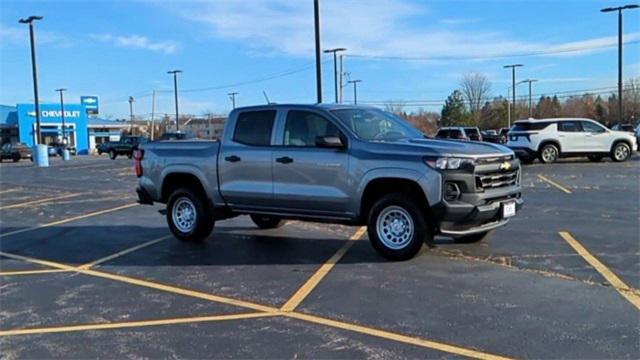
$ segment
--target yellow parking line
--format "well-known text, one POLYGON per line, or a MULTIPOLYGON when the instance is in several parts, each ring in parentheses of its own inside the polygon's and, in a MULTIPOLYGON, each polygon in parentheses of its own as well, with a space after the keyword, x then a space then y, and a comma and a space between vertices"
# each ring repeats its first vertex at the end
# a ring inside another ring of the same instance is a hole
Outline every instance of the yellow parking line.
POLYGON ((83 265, 79 266, 80 269, 88 269, 96 266, 103 263, 120 257, 131 253, 141 249, 155 244, 170 238, 173 236, 167 235, 162 237, 148 241, 144 243, 134 246, 111 255, 102 258, 83 265))
POLYGON ((70 270, 54 269, 43 269, 39 270, 30 270, 16 271, 12 271, 0 272, 0 276, 5 276, 26 275, 32 275, 41 274, 54 273, 67 272, 70 270))
POLYGON ((606 266, 595 257, 584 247, 568 232, 562 230, 559 234, 579 255, 599 272, 619 293, 639 310, 640 310, 640 296, 634 292, 632 288, 625 283, 606 266))
POLYGON ((84 331, 128 328, 177 324, 183 324, 203 322, 225 321, 243 319, 247 319, 274 316, 279 315, 273 313, 256 312, 252 313, 248 313, 221 315, 201 316, 140 321, 119 322, 96 324, 74 325, 50 327, 21 329, 7 330, 0 330, 0 337, 9 336, 39 334, 84 331))
POLYGON ((537 177, 546 182, 559 189, 564 192, 571 195, 572 191, 565 187, 555 182, 540 174, 538 174, 537 177))
POLYGON ((3 210, 16 208, 25 207, 38 204, 46 203, 68 198, 75 197, 82 195, 81 193, 73 193, 71 194, 67 194, 60 196, 52 197, 26 202, 14 204, 0 207, 0 210, 3 210))
POLYGON ((159 283, 127 276, 89 269, 84 269, 46 260, 37 259, 19 255, 2 252, 0 252, 1 256, 25 261, 64 270, 75 271, 88 275, 112 280, 139 286, 172 293, 211 301, 250 309, 259 311, 270 312, 275 312, 279 310, 273 307, 216 295, 159 283))
POLYGON ((287 312, 282 314, 287 317, 303 320, 309 322, 346 330, 390 340, 445 352, 472 358, 492 360, 505 360, 509 358, 453 345, 400 334, 392 332, 330 319, 318 316, 294 312, 287 312))
POLYGON ((27 228, 20 229, 0 234, 0 238, 6 237, 17 234, 39 229, 49 227, 66 223, 86 218, 108 213, 117 211, 133 207, 138 205, 138 202, 112 208, 93 212, 64 219, 27 228))
POLYGON ((364 234, 367 228, 363 226, 359 228, 337 252, 319 268, 298 290, 281 308, 282 311, 293 311, 313 290, 321 281, 342 258, 354 243, 354 241, 359 240, 364 234))

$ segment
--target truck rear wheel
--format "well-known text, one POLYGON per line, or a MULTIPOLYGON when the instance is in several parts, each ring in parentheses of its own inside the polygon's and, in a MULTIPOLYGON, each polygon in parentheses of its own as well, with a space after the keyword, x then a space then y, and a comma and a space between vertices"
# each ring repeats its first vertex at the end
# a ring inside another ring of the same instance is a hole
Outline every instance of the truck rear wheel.
POLYGON ((381 255, 389 260, 398 261, 411 259, 420 251, 425 241, 431 234, 427 225, 423 211, 410 197, 401 193, 393 193, 381 197, 371 208, 368 219, 368 237, 375 250, 381 255))
POLYGON ((211 232, 215 223, 211 209, 205 202, 202 197, 197 195, 192 189, 186 188, 179 188, 171 194, 167 203, 167 209, 166 214, 167 222, 171 231, 175 237, 183 241, 190 242, 200 242, 207 238, 211 232))
POLYGON ((287 222, 278 217, 262 215, 250 215, 251 219, 259 228, 264 229, 272 229, 280 227, 287 222))
POLYGON ((111 149, 109 152, 109 156, 111 160, 115 160, 117 156, 117 152, 116 154, 115 150, 111 149))

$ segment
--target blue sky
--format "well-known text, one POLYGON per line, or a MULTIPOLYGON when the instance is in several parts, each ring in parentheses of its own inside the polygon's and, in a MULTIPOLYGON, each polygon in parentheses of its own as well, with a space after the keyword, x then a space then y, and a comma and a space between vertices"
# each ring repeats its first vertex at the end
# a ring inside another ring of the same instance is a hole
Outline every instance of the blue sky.
MULTIPOLYGON (((102 115, 120 117, 128 114, 128 95, 136 97, 135 112, 143 115, 151 111, 150 90, 171 90, 173 85, 167 70, 178 68, 184 71, 179 79, 181 111, 198 114, 228 112, 231 106, 227 92, 238 91, 238 105, 264 103, 263 89, 274 102, 315 102, 315 86, 312 0, 136 1, 21 1, 3 0, 0 7, 0 105, 33 101, 27 26, 18 24, 18 18, 41 14, 45 19, 37 24, 38 64, 42 102, 58 101, 54 88, 67 87, 69 102, 83 95, 99 95, 102 115)), ((345 69, 353 79, 361 79, 358 96, 361 101, 442 100, 457 87, 461 76, 468 72, 484 73, 492 83, 492 95, 505 95, 511 80, 510 73, 501 66, 513 62, 526 64, 518 72, 518 79, 533 78, 540 80, 534 86, 534 94, 616 86, 617 62, 617 18, 615 14, 601 14, 599 8, 624 4, 612 1, 440 1, 394 0, 353 1, 321 0, 323 48, 347 47, 345 69), (535 57, 526 54, 556 52, 535 57), (390 59, 386 57, 402 57, 410 60, 390 59)), ((625 12, 625 78, 640 76, 640 10, 625 12)), ((324 99, 328 102, 333 100, 333 64, 330 55, 324 55, 324 99)), ((157 94, 157 113, 173 113, 173 93, 167 91, 157 94)), ((441 106, 438 102, 423 108, 439 112, 441 106)), ((345 101, 352 101, 352 90, 345 89, 345 101)), ((526 94, 525 85, 520 85, 518 95, 526 94)))

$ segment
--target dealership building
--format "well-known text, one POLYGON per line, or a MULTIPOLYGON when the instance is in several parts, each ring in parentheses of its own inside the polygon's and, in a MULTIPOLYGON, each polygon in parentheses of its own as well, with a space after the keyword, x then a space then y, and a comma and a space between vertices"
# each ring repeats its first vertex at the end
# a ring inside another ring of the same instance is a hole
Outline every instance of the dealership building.
MULTIPOLYGON (((61 107, 59 103, 40 103, 40 113, 41 133, 44 145, 53 142, 61 142, 64 134, 70 146, 75 147, 78 154, 86 155, 92 152, 97 144, 107 141, 115 141, 119 140, 121 132, 129 127, 122 122, 100 119, 94 116, 98 114, 98 101, 96 96, 83 96, 80 103, 64 103, 64 130, 63 125, 61 107)), ((0 105, 0 128, 1 142, 19 142, 31 147, 35 145, 36 135, 36 114, 34 104, 18 104, 14 106, 0 105)))

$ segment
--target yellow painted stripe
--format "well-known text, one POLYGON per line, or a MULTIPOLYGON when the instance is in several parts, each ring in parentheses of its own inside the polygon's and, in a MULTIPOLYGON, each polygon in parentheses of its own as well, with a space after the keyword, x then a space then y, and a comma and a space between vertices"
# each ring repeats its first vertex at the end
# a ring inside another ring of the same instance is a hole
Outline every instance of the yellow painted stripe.
POLYGON ((568 232, 562 230, 559 234, 579 255, 599 272, 619 293, 639 310, 640 310, 640 296, 630 287, 594 256, 584 247, 568 232))
POLYGON ((178 324, 183 324, 205 322, 224 321, 265 317, 274 316, 279 315, 274 313, 267 313, 260 312, 256 313, 249 313, 222 315, 202 316, 164 319, 140 321, 120 322, 96 324, 72 325, 51 327, 5 330, 0 330, 0 337, 7 336, 53 333, 85 331, 130 328, 178 324))
POLYGON ((32 270, 14 271, 10 271, 0 272, 0 276, 6 276, 27 275, 33 275, 42 274, 53 273, 66 272, 70 270, 54 269, 42 269, 40 270, 32 270))
POLYGON ((20 188, 11 188, 13 189, 8 189, 0 191, 0 194, 3 194, 13 192, 20 190, 20 188))
POLYGON ((312 315, 295 312, 285 312, 284 316, 318 324, 351 331, 380 338, 391 340, 403 343, 441 351, 471 358, 491 360, 507 360, 509 358, 475 350, 444 343, 396 333, 392 332, 359 325, 312 315))
POLYGON ((364 234, 366 230, 365 226, 359 228, 337 252, 319 268, 297 291, 281 308, 282 311, 293 311, 313 290, 321 281, 342 258, 354 243, 354 241, 359 240, 364 234))
POLYGON ((100 271, 88 269, 84 269, 46 260, 37 259, 9 253, 0 252, 0 256, 4 256, 9 258, 21 260, 42 265, 65 270, 76 271, 83 274, 112 280, 139 286, 186 296, 212 301, 259 311, 270 312, 278 312, 277 308, 254 303, 192 290, 169 285, 162 284, 146 280, 100 271))
POLYGON ((73 193, 71 194, 67 194, 60 196, 53 197, 47 198, 26 202, 18 203, 10 205, 0 207, 0 210, 4 210, 23 207, 28 207, 28 206, 40 204, 52 202, 58 200, 70 198, 75 197, 82 195, 81 193, 73 193))
POLYGON ((83 265, 79 266, 80 269, 88 269, 96 266, 105 262, 113 260, 141 249, 155 244, 173 237, 171 235, 167 235, 162 237, 148 241, 144 243, 134 246, 111 255, 102 258, 83 265))
POLYGON ((570 194, 573 192, 567 188, 540 174, 536 175, 542 180, 548 183, 564 192, 568 194, 570 194))
POLYGON ((93 212, 64 219, 52 222, 39 225, 32 227, 20 229, 5 233, 0 234, 0 238, 2 238, 17 234, 44 228, 58 225, 86 218, 104 214, 121 210, 133 207, 138 205, 138 202, 112 208, 93 212))

